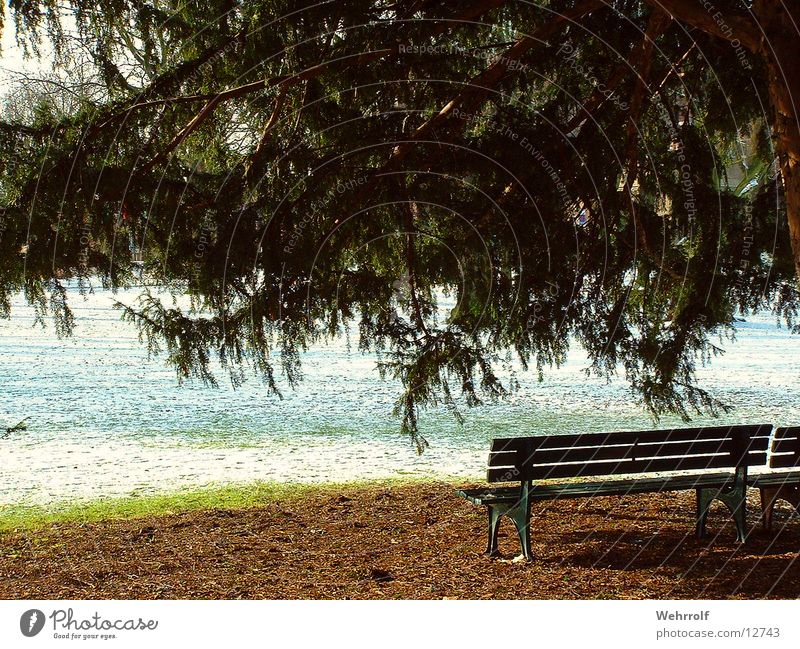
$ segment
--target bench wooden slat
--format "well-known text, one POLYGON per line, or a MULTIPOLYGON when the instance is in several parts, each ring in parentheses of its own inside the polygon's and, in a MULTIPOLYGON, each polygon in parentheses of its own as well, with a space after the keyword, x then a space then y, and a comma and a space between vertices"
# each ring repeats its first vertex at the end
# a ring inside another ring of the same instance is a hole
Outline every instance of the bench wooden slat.
POLYGON ((549 464, 567 462, 576 462, 610 460, 625 460, 634 457, 637 447, 633 444, 623 446, 591 447, 556 449, 536 449, 530 452, 526 459, 524 451, 519 453, 521 460, 520 464, 526 467, 530 467, 541 464, 549 464))
POLYGON ((795 426, 793 427, 780 427, 776 428, 774 435, 775 439, 791 438, 795 438, 800 437, 800 427, 795 426))
POLYGON ((508 438, 499 438, 492 440, 491 452, 506 451, 582 447, 652 443, 668 441, 723 440, 737 435, 768 438, 772 429, 772 424, 757 424, 753 425, 740 425, 636 431, 543 436, 508 438))
POLYGON ((800 450, 800 439, 796 438, 783 438, 773 442, 772 449, 772 453, 792 453, 797 454, 800 450))
MULTIPOLYGON (((665 442, 630 445, 616 445, 588 447, 545 449, 539 448, 529 450, 524 443, 514 445, 518 448, 514 450, 490 452, 488 467, 507 467, 547 463, 609 460, 616 459, 643 458, 705 454, 730 453, 734 448, 734 440, 708 440, 681 442, 665 442)), ((755 437, 750 440, 748 448, 752 451, 766 451, 769 444, 769 437, 755 437)))
POLYGON ((748 449, 751 451, 765 451, 769 448, 770 436, 756 436, 750 438, 748 442, 748 449))
MULTIPOLYGON (((629 460, 589 462, 570 464, 538 465, 528 467, 521 471, 502 467, 490 468, 487 473, 488 482, 512 481, 521 479, 534 480, 601 475, 612 475, 709 469, 734 468, 737 463, 731 453, 722 455, 698 455, 675 458, 657 458, 642 460, 629 460)), ((766 463, 766 452, 756 452, 747 454, 742 463, 751 466, 766 463)))
POLYGON ((491 483, 520 481, 523 479, 519 470, 513 467, 492 467, 487 470, 487 481, 491 483))
MULTIPOLYGON (((522 465, 527 466, 556 463, 632 459, 645 459, 671 456, 675 457, 693 455, 724 454, 731 454, 735 449, 734 440, 710 440, 683 442, 653 443, 632 445, 588 448, 554 449, 541 449, 533 451, 529 458, 523 460, 522 465)), ((759 442, 750 446, 751 450, 757 450, 766 451, 768 438, 763 438, 763 444, 759 438, 759 442)), ((509 466, 505 464, 500 466, 509 466)))
POLYGON ((497 489, 463 489, 455 492, 460 496, 477 505, 483 505, 495 503, 512 503, 517 501, 519 497, 520 491, 518 487, 508 487, 497 489))
POLYGON ((488 463, 488 467, 513 466, 517 458, 517 450, 509 450, 511 451, 497 452, 490 452, 488 463))
POLYGON ((794 454, 788 454, 786 455, 773 455, 770 459, 770 468, 781 468, 800 467, 800 455, 794 454))
POLYGON ((783 468, 800 467, 800 427, 780 427, 776 429, 771 448, 772 455, 770 457, 769 464, 770 468, 783 468))

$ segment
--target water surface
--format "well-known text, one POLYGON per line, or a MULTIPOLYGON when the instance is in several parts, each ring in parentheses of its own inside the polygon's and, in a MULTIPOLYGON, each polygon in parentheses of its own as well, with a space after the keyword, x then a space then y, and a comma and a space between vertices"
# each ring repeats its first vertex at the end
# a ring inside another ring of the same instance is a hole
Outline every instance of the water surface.
MULTIPOLYGON (((77 322, 74 338, 59 340, 52 327, 33 326, 34 312, 17 299, 11 320, 0 322, 0 355, 3 373, 0 394, 0 423, 4 428, 29 415, 29 429, 0 441, 0 503, 35 503, 148 493, 255 480, 325 481, 408 476, 482 478, 489 438, 502 435, 650 428, 654 425, 623 382, 585 377, 586 358, 577 348, 563 368, 549 371, 541 384, 533 372, 517 374, 522 387, 504 401, 463 411, 466 421, 461 427, 445 408, 424 412, 420 426, 432 446, 419 457, 410 441, 399 433, 399 421, 390 414, 400 388, 396 383, 379 379, 374 358, 348 349, 345 340, 311 349, 303 358, 305 379, 296 390, 283 386, 284 399, 271 396, 256 377, 235 390, 221 377, 219 389, 190 381, 179 388, 175 374, 160 358, 149 359, 132 326, 120 321, 109 291, 97 290, 86 298, 72 298, 77 322)), ((703 386, 736 408, 718 423, 764 422, 785 424, 800 423, 800 339, 777 327, 771 315, 758 315, 738 325, 737 341, 725 343, 727 354, 698 372, 703 386)), ((659 426, 683 425, 678 418, 667 417, 659 426)), ((117 294, 119 301, 132 302, 135 292, 117 294)))

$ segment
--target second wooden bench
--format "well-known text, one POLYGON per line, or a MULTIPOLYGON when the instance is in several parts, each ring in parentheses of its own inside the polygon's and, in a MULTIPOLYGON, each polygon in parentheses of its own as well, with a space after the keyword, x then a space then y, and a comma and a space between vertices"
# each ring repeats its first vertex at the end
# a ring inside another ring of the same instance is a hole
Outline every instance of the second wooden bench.
POLYGON ((772 438, 767 472, 753 474, 748 479, 748 484, 759 489, 761 498, 762 520, 764 526, 768 531, 772 526, 773 510, 777 501, 783 499, 792 504, 796 512, 800 515, 800 427, 777 427, 772 438))

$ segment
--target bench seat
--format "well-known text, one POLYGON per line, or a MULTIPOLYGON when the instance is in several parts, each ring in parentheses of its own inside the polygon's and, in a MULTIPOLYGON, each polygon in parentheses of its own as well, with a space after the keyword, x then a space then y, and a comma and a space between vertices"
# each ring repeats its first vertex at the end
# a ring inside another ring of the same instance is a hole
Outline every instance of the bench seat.
POLYGON ((792 471, 779 471, 751 474, 748 478, 748 485, 757 488, 765 486, 788 485, 800 483, 800 470, 792 471))
MULTIPOLYGON (((665 492, 701 488, 724 487, 733 483, 736 475, 731 472, 718 472, 720 473, 661 477, 651 477, 636 479, 592 481, 548 484, 536 484, 531 487, 528 493, 530 500, 548 500, 562 498, 597 497, 603 496, 665 492)), ((501 503, 512 504, 519 500, 520 490, 518 486, 510 487, 462 489, 456 493, 475 505, 485 505, 501 503)))

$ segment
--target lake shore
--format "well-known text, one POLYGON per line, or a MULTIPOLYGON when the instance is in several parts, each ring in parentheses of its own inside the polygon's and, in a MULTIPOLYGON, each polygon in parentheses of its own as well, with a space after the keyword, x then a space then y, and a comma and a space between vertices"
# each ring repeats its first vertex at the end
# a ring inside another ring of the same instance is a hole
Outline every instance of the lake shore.
MULTIPOLYGON (((547 369, 541 383, 536 371, 525 371, 517 364, 496 368, 510 394, 472 409, 457 399, 463 424, 445 404, 420 411, 419 427, 431 445, 421 456, 392 413, 404 386, 392 379, 381 380, 376 370, 377 356, 358 352, 356 341, 343 336, 324 344, 312 345, 303 355, 303 381, 293 388, 278 378, 283 398, 266 395, 262 382, 254 377, 234 389, 218 366, 218 389, 191 380, 178 388, 174 371, 159 357, 149 358, 134 326, 121 321, 113 300, 134 304, 138 290, 114 294, 99 287, 84 297, 71 287, 76 321, 75 337, 62 340, 51 327, 33 326, 37 312, 19 295, 13 299, 13 319, 0 321, 0 354, 4 360, 3 397, 0 430, 26 418, 27 428, 0 439, 0 508, 22 502, 44 506, 70 499, 114 498, 168 491, 204 489, 207 484, 241 484, 257 481, 325 483, 369 479, 482 480, 491 438, 582 432, 601 432, 689 426, 675 414, 654 421, 632 394, 625 378, 586 375, 591 359, 574 343, 563 366, 547 369), (57 366, 59 380, 53 380, 53 368, 57 366)), ((794 426, 800 409, 798 337, 776 326, 773 314, 752 314, 737 325, 737 340, 722 345, 729 351, 708 366, 698 365, 698 384, 735 409, 717 418, 694 416, 691 425, 720 425, 762 422, 794 426)))
POLYGON ((455 496, 454 489, 464 483, 427 481, 323 485, 259 485, 85 504, 59 510, 3 510, 0 537, 0 597, 7 599, 184 598, 218 599, 349 598, 420 598, 645 599, 800 598, 800 520, 790 517, 788 504, 780 503, 776 512, 777 533, 767 534, 758 528, 756 492, 748 511, 752 532, 747 545, 740 547, 722 509, 714 509, 709 522, 710 540, 700 542, 693 537, 694 500, 691 493, 605 498, 545 503, 535 508, 532 535, 535 559, 531 564, 513 561, 519 547, 511 524, 503 522, 500 560, 484 557, 485 512, 455 496))

